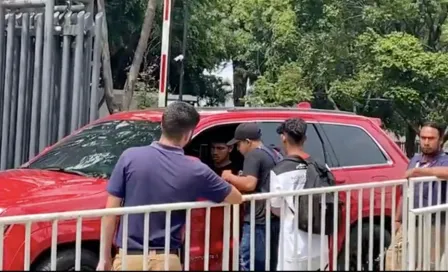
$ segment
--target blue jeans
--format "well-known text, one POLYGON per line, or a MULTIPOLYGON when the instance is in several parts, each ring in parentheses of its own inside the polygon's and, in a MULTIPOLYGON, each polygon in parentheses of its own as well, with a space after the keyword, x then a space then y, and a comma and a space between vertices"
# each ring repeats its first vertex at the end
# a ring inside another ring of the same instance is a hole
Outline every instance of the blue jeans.
MULTIPOLYGON (((266 271, 265 267, 266 251, 266 229, 265 225, 257 225, 256 223, 255 228, 254 236, 255 240, 255 246, 254 267, 255 271, 266 271)), ((243 226, 241 243, 240 244, 240 271, 250 271, 250 223, 245 222, 243 226)), ((278 243, 279 221, 275 220, 271 220, 271 231, 270 254, 271 258, 270 263, 271 271, 274 271, 276 267, 278 243)))

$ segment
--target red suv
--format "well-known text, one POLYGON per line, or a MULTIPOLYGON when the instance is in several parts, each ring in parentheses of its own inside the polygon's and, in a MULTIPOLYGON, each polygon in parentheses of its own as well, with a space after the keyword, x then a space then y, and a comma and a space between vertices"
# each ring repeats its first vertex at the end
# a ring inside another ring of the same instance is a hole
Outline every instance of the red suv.
MULTIPOLYGON (((106 196, 105 188, 107 181, 120 154, 129 147, 147 145, 160 137, 160 124, 163 108, 118 113, 95 121, 50 147, 19 169, 0 172, 0 211, 3 216, 69 211, 104 208, 106 196)), ((209 139, 219 131, 233 132, 237 125, 244 122, 258 122, 262 130, 264 144, 280 147, 279 138, 276 131, 278 124, 288 118, 299 117, 308 122, 306 149, 314 158, 326 163, 335 175, 338 184, 361 183, 375 181, 382 181, 401 178, 408 161, 400 149, 382 130, 378 120, 345 112, 296 107, 298 108, 257 108, 199 109, 201 119, 191 143, 184 149, 187 155, 194 156, 208 163, 210 158, 209 139)), ((32 224, 30 254, 31 270, 50 270, 51 222, 32 224)), ((4 240, 4 270, 23 270, 25 226, 17 224, 5 227, 4 240)), ((76 223, 72 220, 59 222, 58 229, 57 270, 73 270, 75 258, 76 223)), ((100 223, 98 219, 84 219, 83 223, 82 240, 82 270, 95 270, 98 258, 100 233, 100 223)), ((203 269, 204 232, 202 223, 192 220, 196 224, 191 235, 191 269, 203 269)), ((356 263, 358 196, 352 193, 350 211, 351 217, 350 264, 356 263)), ((222 234, 211 237, 210 254, 210 269, 221 269, 222 234)), ((379 253, 380 217, 380 194, 375 194, 374 221, 374 260, 379 253)), ((367 244, 369 212, 369 190, 364 193, 362 214, 363 218, 362 244, 367 244)), ((390 243, 391 192, 387 190, 385 213, 385 246, 390 243)), ((338 258, 344 260, 345 210, 340 221, 338 258)), ((223 215, 212 216, 213 226, 221 225, 223 215)), ((242 163, 242 157, 235 151, 232 159, 242 163)), ((368 263, 367 252, 363 252, 363 264, 368 263)), ((341 194, 340 200, 345 201, 345 195, 341 194)))

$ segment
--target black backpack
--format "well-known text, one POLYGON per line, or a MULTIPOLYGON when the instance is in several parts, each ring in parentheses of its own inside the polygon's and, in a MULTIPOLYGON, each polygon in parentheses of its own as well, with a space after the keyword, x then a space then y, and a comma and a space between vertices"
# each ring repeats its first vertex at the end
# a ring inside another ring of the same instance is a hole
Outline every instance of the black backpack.
MULTIPOLYGON (((323 212, 321 203, 322 201, 322 194, 316 194, 312 196, 311 204, 312 206, 312 218, 311 219, 308 213, 309 209, 309 195, 303 195, 298 197, 298 207, 299 211, 298 220, 298 228, 305 232, 311 231, 314 234, 321 234, 321 217, 323 212), (308 229, 308 220, 312 219, 311 230, 308 229)), ((303 189, 316 188, 334 186, 336 185, 334 176, 326 166, 317 162, 311 158, 304 159, 300 158, 287 158, 287 159, 296 161, 307 164, 306 181, 303 189)), ((323 232, 326 235, 332 235, 334 230, 333 228, 334 220, 338 220, 338 218, 342 213, 342 202, 335 203, 334 197, 334 193, 327 193, 325 197, 325 219, 324 217, 325 224, 323 232), (338 214, 334 215, 334 205, 337 205, 338 214)), ((294 210, 288 206, 290 210, 294 213, 294 210)))

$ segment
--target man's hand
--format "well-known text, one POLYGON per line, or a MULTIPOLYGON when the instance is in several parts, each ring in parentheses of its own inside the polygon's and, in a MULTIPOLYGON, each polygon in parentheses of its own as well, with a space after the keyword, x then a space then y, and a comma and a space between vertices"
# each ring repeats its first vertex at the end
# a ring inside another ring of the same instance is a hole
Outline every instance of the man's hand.
POLYGON ((412 168, 414 169, 410 169, 405 172, 405 178, 408 178, 415 177, 419 176, 418 169, 420 168, 412 168))
POLYGON ((97 266, 96 271, 110 271, 112 268, 112 261, 111 257, 106 257, 106 259, 104 260, 100 260, 97 266))
POLYGON ((400 229, 402 225, 402 223, 398 221, 396 221, 395 224, 395 234, 398 233, 398 232, 400 229))
POLYGON ((224 170, 222 173, 221 177, 225 180, 227 181, 231 181, 229 180, 232 179, 234 175, 232 174, 231 170, 224 170))

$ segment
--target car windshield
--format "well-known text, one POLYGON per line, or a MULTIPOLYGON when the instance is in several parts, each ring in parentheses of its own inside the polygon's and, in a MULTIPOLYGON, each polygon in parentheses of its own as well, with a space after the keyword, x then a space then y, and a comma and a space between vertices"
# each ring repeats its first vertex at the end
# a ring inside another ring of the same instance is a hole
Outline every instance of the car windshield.
POLYGON ((159 138, 161 133, 160 123, 144 121, 108 121, 90 126, 78 133, 58 143, 47 152, 33 162, 29 164, 27 168, 38 169, 45 169, 66 172, 76 173, 76 172, 91 176, 103 177, 107 178, 111 175, 113 168, 122 152, 128 148, 132 147, 148 145, 159 138))

